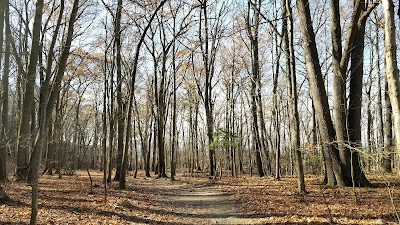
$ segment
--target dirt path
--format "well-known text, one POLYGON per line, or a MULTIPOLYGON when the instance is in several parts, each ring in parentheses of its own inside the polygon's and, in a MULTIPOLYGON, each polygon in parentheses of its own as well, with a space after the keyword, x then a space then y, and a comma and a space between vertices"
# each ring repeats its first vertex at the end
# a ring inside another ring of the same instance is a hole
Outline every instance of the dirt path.
POLYGON ((180 213, 176 215, 178 221, 182 221, 182 223, 195 224, 257 224, 258 220, 251 215, 247 215, 241 212, 240 207, 240 203, 235 201, 230 198, 230 194, 226 193, 208 185, 196 186, 189 185, 177 189, 174 193, 164 194, 161 195, 162 201, 176 209, 176 212, 180 213))

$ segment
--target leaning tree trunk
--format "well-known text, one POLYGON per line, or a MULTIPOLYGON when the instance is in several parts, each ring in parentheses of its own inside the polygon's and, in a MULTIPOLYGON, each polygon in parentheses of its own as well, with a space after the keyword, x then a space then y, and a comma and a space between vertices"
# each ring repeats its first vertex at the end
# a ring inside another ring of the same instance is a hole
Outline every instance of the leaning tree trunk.
MULTIPOLYGON (((18 180, 26 180, 28 176, 28 153, 31 146, 31 122, 34 104, 34 89, 36 77, 36 73, 38 60, 40 52, 40 41, 41 23, 43 11, 43 0, 39 0, 36 2, 36 6, 35 17, 32 31, 32 39, 31 52, 29 58, 29 63, 27 72, 25 76, 26 82, 25 86, 25 90, 23 98, 22 108, 21 121, 19 129, 19 136, 17 152, 17 163, 16 176, 18 180)), ((37 205, 37 201, 34 208, 34 205, 32 205, 32 210, 34 211, 32 215, 31 222, 36 223, 37 205)))
MULTIPOLYGON (((135 54, 133 63, 133 67, 131 75, 131 79, 130 92, 128 104, 127 119, 127 129, 125 135, 125 141, 124 152, 128 152, 131 135, 132 125, 132 119, 133 103, 133 99, 135 87, 135 82, 140 51, 141 46, 143 43, 147 32, 151 25, 151 23, 154 19, 157 13, 165 3, 168 0, 164 0, 159 3, 157 7, 152 14, 151 17, 148 22, 141 35, 135 51, 135 54)), ((123 186, 125 185, 119 185, 121 186, 119 187, 123 186)))
POLYGON ((315 34, 313 29, 313 25, 311 18, 308 0, 297 0, 297 8, 301 23, 302 39, 306 63, 306 68, 309 85, 311 91, 317 119, 319 127, 322 142, 323 152, 325 159, 327 175, 327 185, 335 185, 344 186, 345 184, 343 179, 338 151, 333 143, 335 140, 335 133, 330 113, 327 94, 325 89, 324 82, 319 61, 315 38, 315 34))

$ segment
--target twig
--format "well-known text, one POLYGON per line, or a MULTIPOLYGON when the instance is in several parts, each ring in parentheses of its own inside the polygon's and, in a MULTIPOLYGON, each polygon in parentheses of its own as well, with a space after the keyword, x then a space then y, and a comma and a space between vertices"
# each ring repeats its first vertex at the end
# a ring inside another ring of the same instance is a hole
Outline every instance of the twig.
POLYGON ((320 185, 320 190, 323 196, 324 203, 328 210, 329 222, 331 225, 333 222, 333 218, 331 210, 326 200, 326 199, 325 195, 321 186, 320 185))

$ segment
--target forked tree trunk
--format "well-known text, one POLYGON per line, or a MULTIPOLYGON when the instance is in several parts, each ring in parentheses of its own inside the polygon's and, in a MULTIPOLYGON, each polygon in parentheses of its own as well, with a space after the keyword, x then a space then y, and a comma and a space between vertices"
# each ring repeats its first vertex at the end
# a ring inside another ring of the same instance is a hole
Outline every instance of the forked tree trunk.
POLYGON ((259 115, 260 117, 264 116, 258 114, 262 112, 258 107, 262 107, 260 104, 257 108, 257 104, 261 103, 260 83, 259 53, 258 42, 258 30, 260 19, 260 13, 259 8, 262 1, 257 1, 257 6, 252 5, 252 2, 248 1, 246 23, 247 33, 250 40, 251 45, 252 57, 252 74, 250 96, 251 94, 251 102, 252 124, 253 146, 256 158, 256 163, 259 176, 261 177, 265 176, 261 154, 264 146, 265 148, 265 138, 261 135, 260 126, 259 115), (250 24, 250 15, 253 10, 254 15, 253 16, 255 23, 254 25, 250 24))
POLYGON ((215 149, 211 148, 213 142, 214 124, 213 111, 214 105, 212 97, 212 92, 213 86, 212 82, 213 74, 213 63, 212 57, 215 57, 215 52, 210 51, 210 45, 209 18, 208 10, 209 5, 207 0, 202 0, 204 1, 200 1, 202 11, 200 13, 201 18, 199 24, 199 38, 201 43, 202 55, 205 76, 204 83, 204 101, 206 117, 207 134, 208 140, 210 177, 216 177, 216 158, 215 149), (204 25, 204 31, 202 30, 204 25))
POLYGON ((325 158, 327 177, 327 185, 335 185, 344 186, 345 184, 343 179, 338 150, 335 147, 334 140, 335 142, 335 133, 330 113, 326 91, 319 61, 312 21, 311 18, 308 0, 297 0, 297 7, 301 23, 302 39, 305 57, 307 74, 309 85, 311 91, 317 119, 321 137, 323 152, 325 158))

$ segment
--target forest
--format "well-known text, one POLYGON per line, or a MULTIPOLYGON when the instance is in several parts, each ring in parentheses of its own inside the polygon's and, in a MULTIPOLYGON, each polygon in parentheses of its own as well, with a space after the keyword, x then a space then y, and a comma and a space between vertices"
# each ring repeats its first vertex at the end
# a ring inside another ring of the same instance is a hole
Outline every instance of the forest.
POLYGON ((400 224, 400 82, 398 61, 400 57, 400 2, 390 0, 121 0, 0 0, 0 224, 319 224, 400 224))

